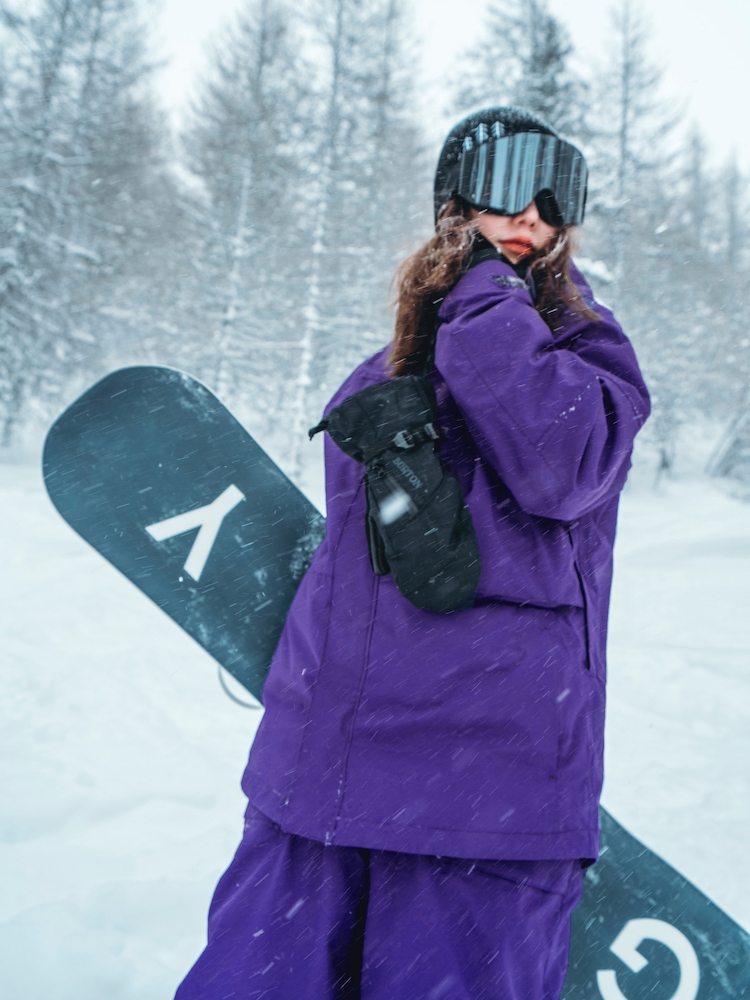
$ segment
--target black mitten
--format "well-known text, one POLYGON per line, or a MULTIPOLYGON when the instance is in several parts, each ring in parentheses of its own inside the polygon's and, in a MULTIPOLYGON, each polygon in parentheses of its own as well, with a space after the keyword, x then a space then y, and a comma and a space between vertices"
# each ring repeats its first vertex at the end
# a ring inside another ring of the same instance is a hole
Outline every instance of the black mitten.
POLYGON ((481 566, 474 527, 457 479, 444 473, 434 446, 439 436, 435 426, 437 408, 434 388, 428 377, 410 375, 375 384, 346 399, 309 433, 311 437, 320 430, 327 430, 334 442, 349 456, 365 464, 368 548, 373 569, 379 576, 391 572, 401 594, 417 607, 438 612, 449 612, 468 605, 478 586, 481 566))

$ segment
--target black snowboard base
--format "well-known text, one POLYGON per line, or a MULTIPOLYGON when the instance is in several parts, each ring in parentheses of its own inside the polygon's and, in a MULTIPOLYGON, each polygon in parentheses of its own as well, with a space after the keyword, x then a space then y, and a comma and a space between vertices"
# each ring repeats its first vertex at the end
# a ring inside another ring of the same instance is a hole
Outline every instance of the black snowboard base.
MULTIPOLYGON (((143 366, 116 371, 95 385, 61 415, 49 432, 44 451, 44 477, 51 500, 72 527, 180 625, 258 699, 293 595, 324 533, 324 519, 210 391, 190 376, 168 368, 143 366)), ((602 809, 602 854, 586 877, 582 901, 573 918, 570 968, 563 995, 564 1000, 750 1000, 750 937, 695 887, 621 827, 602 809)))

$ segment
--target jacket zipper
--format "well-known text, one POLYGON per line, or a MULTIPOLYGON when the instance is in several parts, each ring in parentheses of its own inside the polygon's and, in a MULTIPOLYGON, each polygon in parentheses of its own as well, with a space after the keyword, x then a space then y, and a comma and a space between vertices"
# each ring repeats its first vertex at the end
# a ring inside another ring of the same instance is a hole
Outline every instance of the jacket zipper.
POLYGON ((579 522, 575 522, 566 528, 574 560, 574 567, 579 584, 583 606, 584 629, 585 645, 585 664, 587 670, 591 671, 591 655, 589 631, 589 616, 588 601, 586 591, 576 555, 576 549, 572 532, 579 522))
POLYGON ((370 605, 370 615, 364 650, 363 667, 356 697, 353 702, 353 711, 343 757, 342 769, 336 799, 336 809, 331 829, 326 833, 325 844, 330 847, 336 834, 343 807, 343 803, 345 798, 349 759, 356 721, 362 697, 365 681, 369 671, 370 653, 378 600, 380 584, 380 578, 373 574, 373 587, 370 605))

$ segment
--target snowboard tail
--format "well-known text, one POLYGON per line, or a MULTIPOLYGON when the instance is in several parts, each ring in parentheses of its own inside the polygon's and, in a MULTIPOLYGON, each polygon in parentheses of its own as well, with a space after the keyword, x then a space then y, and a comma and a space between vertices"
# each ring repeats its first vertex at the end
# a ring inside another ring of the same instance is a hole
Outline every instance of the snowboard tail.
POLYGON ((570 963, 562 1000, 746 1000, 750 997, 750 935, 678 872, 621 827, 604 809, 600 809, 601 845, 599 860, 586 874, 582 901, 573 913, 570 963))

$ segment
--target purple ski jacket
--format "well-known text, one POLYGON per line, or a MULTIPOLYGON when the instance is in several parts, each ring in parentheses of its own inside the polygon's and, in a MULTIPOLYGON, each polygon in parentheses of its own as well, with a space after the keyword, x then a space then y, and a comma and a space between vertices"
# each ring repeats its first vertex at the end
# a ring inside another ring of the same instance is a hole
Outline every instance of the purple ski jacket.
MULTIPOLYGON (((442 461, 459 477, 477 532, 483 571, 473 607, 444 615, 417 609, 402 597, 390 576, 376 577, 370 566, 365 533, 364 468, 326 439, 327 534, 293 601, 263 692, 265 711, 242 782, 249 801, 287 831, 328 844, 457 857, 513 860, 595 858, 598 852, 598 804, 602 780, 606 632, 618 498, 627 476, 634 437, 649 413, 648 396, 630 343, 609 311, 596 304, 598 322, 564 310, 553 333, 534 307, 528 287, 503 260, 489 260, 467 272, 442 303, 433 377, 437 389, 442 461)), ((360 364, 329 404, 329 410, 354 392, 387 377, 387 350, 360 364)), ((593 306, 592 290, 575 268, 572 277, 593 306)))

